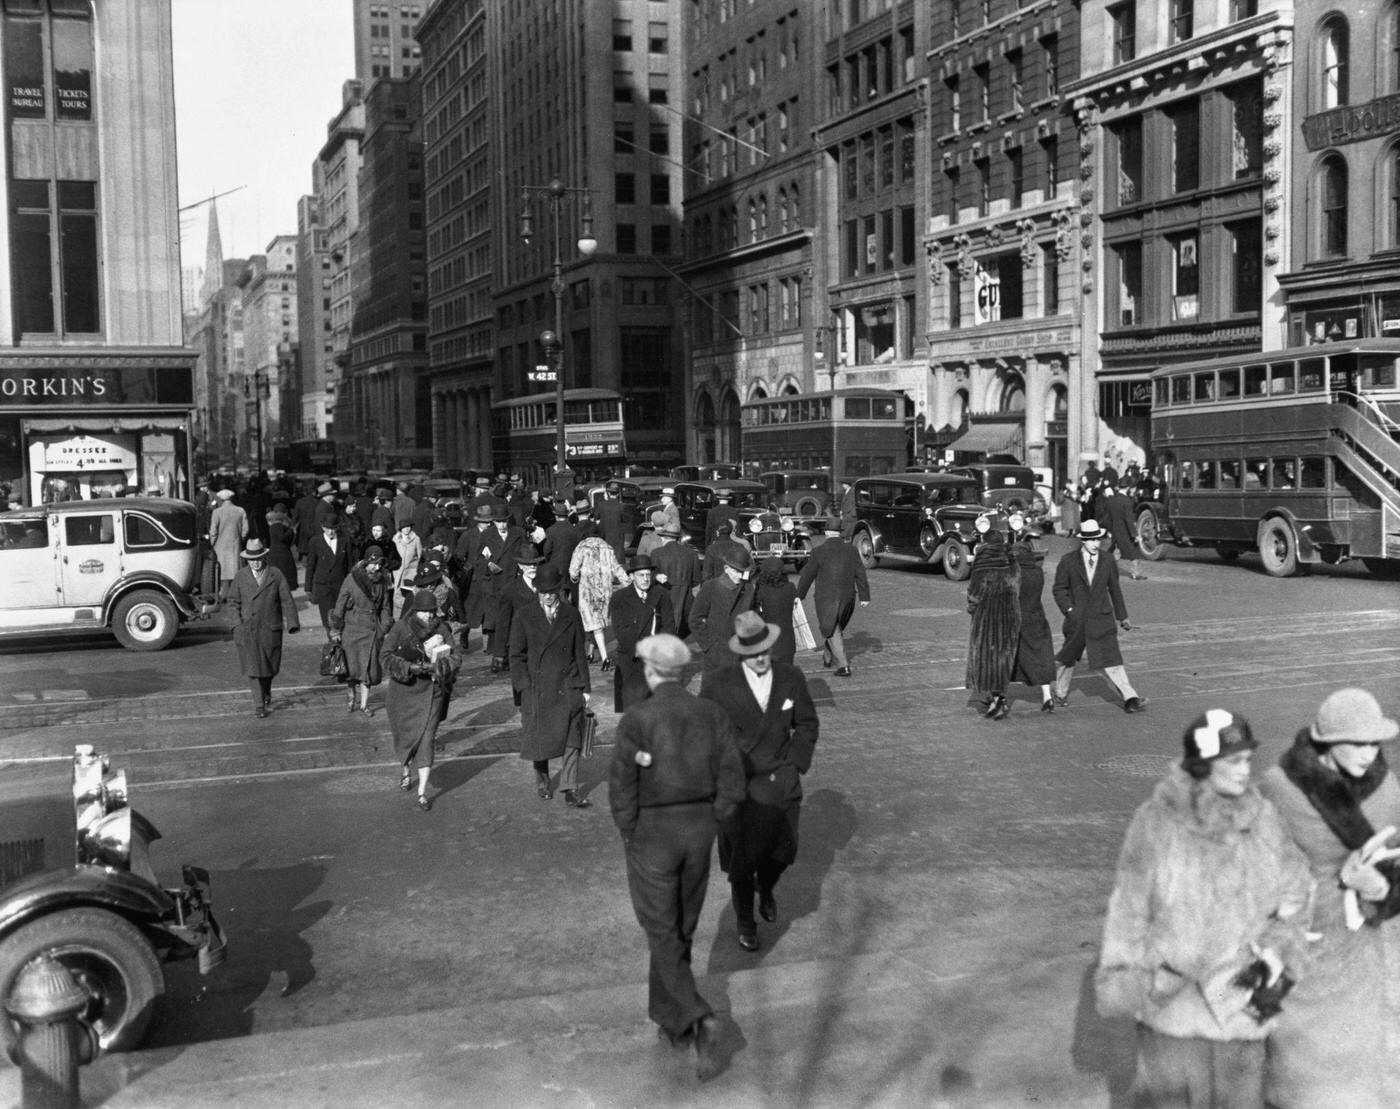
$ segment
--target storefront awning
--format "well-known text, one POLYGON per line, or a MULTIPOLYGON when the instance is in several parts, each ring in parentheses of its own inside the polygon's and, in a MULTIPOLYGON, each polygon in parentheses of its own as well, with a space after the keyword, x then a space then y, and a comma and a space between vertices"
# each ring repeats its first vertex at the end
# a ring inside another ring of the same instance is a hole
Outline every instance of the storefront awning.
POLYGON ((77 413, 71 416, 26 418, 22 421, 28 434, 66 432, 94 434, 116 432, 139 432, 148 430, 183 431, 188 430, 188 421, 180 416, 126 416, 77 413))
POLYGON ((1020 424, 997 423, 973 423, 963 435, 946 444, 947 448, 957 452, 990 454, 999 453, 1018 454, 1022 438, 1022 428, 1020 424))

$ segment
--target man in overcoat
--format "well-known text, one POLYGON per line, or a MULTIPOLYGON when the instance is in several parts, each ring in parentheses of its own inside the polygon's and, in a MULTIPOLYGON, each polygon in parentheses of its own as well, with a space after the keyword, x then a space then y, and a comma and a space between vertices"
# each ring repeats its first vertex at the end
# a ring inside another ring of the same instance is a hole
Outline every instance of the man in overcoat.
POLYGON ((544 566, 536 575, 535 586, 539 601, 516 612, 512 621, 509 658, 512 686, 521 695, 522 735, 520 757, 533 763, 538 795, 546 801, 554 796, 550 781, 549 760, 563 758, 559 784, 569 807, 586 808, 592 803, 578 794, 577 775, 585 710, 591 695, 591 685, 582 620, 575 608, 560 599, 561 575, 551 566, 544 566))
POLYGON ((331 525, 326 525, 311 542, 307 555, 304 583, 308 597, 319 608, 323 629, 331 630, 330 614, 352 564, 349 542, 331 525))
POLYGON ((255 537, 239 555, 245 564, 234 576, 228 593, 227 604, 233 620, 235 642, 242 671, 248 677, 253 700, 253 714, 259 718, 267 717, 271 701, 271 682, 280 670, 284 629, 294 635, 300 628, 296 606, 284 575, 268 563, 268 548, 255 537))
POLYGON ((702 572, 699 555, 688 542, 683 541, 683 533, 679 524, 668 522, 656 533, 662 542, 651 552, 655 580, 666 587, 670 595, 677 636, 683 639, 690 634, 690 617, 694 599, 694 591, 701 584, 702 572))
POLYGON ((703 583, 697 593, 691 615, 691 626, 697 643, 704 653, 702 691, 717 671, 739 659, 730 651, 728 643, 737 613, 754 608, 755 586, 752 581, 753 559, 747 548, 737 546, 726 553, 723 571, 719 575, 703 583))
MULTIPOLYGON (((535 588, 535 580, 543 560, 541 556, 531 553, 523 553, 514 558, 513 562, 518 572, 517 576, 501 588, 495 627, 495 636, 508 652, 512 626, 518 612, 533 605, 538 605, 538 595, 535 588)), ((521 704, 518 690, 515 695, 515 705, 521 704)))
POLYGON ((756 612, 741 612, 736 618, 729 649, 743 661, 723 668, 700 694, 723 708, 732 724, 746 773, 746 797, 735 819, 721 827, 719 842, 720 861, 729 878, 738 925, 738 944, 747 951, 758 951, 759 943, 754 913, 754 896, 757 891, 759 915, 770 923, 778 919, 774 888, 782 872, 796 859, 802 776, 810 769, 819 730, 817 713, 802 671, 793 665, 772 660, 771 651, 781 632, 777 625, 765 623, 756 612))
POLYGON ((725 519, 719 522, 713 538, 705 548, 703 556, 702 580, 708 581, 722 574, 727 554, 738 548, 749 549, 747 544, 734 537, 733 521, 725 519))
POLYGON ((1098 511, 1108 532, 1111 536, 1119 558, 1129 562, 1130 577, 1134 580, 1146 580, 1146 575, 1140 572, 1139 562, 1142 554, 1136 543, 1136 527, 1133 519, 1134 511, 1132 500, 1121 492, 1119 475, 1111 466, 1103 471, 1102 481, 1103 487, 1098 499, 1098 511))
POLYGON ((619 497, 620 485, 615 481, 610 481, 605 484, 603 498, 597 508, 597 520, 602 536, 614 550, 620 563, 625 559, 625 550, 626 536, 623 518, 623 505, 619 497))
POLYGON ((328 526, 334 528, 340 525, 342 513, 337 502, 337 492, 335 487, 330 481, 323 481, 317 485, 315 492, 318 500, 312 514, 312 530, 308 538, 308 547, 315 534, 324 530, 328 526))
POLYGON ((492 582, 487 566, 501 544, 493 538, 496 534, 492 519, 492 505, 479 500, 474 506, 472 522, 457 541, 452 560, 462 568, 464 592, 462 599, 464 624, 462 646, 466 650, 470 629, 477 626, 482 628, 484 654, 490 652, 489 631, 494 626, 495 612, 495 599, 492 593, 492 582))
POLYGON ((613 592, 609 605, 609 620, 617 640, 616 667, 614 674, 614 708, 621 713, 649 695, 641 663, 635 656, 636 645, 642 639, 655 634, 674 634, 676 629, 669 594, 666 588, 653 582, 653 565, 650 558, 639 555, 627 560, 626 569, 631 579, 630 584, 613 592))
POLYGON ((853 614, 858 596, 861 607, 868 606, 870 599, 868 578, 865 567, 853 545, 841 537, 828 533, 826 540, 814 549, 804 565, 798 579, 797 596, 801 601, 815 585, 815 603, 820 633, 824 640, 823 659, 824 666, 836 665, 835 676, 849 677, 853 674, 845 652, 844 632, 853 614))
POLYGON ((699 993, 691 966, 692 943, 707 889, 712 845, 719 827, 731 821, 745 796, 744 770, 730 722, 721 707, 690 695, 679 682, 691 652, 678 638, 665 634, 645 638, 636 645, 652 695, 627 711, 618 725, 609 782, 609 806, 624 843, 631 900, 650 949, 648 1012, 662 1037, 678 1047, 693 1041, 697 1054, 697 1076, 704 1081, 718 1073, 717 1024, 713 1009, 699 993))
POLYGON ((246 511, 234 503, 234 492, 228 489, 222 489, 217 492, 218 504, 210 515, 209 540, 218 562, 220 571, 219 600, 224 600, 228 595, 232 580, 240 568, 239 557, 244 541, 248 534, 248 524, 246 511))
POLYGON ((311 541, 317 532, 316 519, 317 509, 321 502, 317 496, 314 487, 310 482, 303 486, 302 495, 296 500, 292 514, 292 523, 294 530, 298 557, 301 562, 305 560, 311 541))
POLYGON ((542 552, 547 563, 555 567, 563 577, 565 584, 564 596, 566 600, 572 601, 571 583, 569 579, 569 568, 574 550, 584 537, 575 523, 570 519, 567 511, 560 510, 556 512, 555 521, 546 528, 542 552))
POLYGON ((1123 664, 1117 637, 1118 626, 1126 631, 1131 629, 1119 582, 1117 567, 1112 557, 1100 551, 1099 544, 1107 533, 1093 518, 1081 520, 1078 536, 1081 547, 1064 554, 1057 565, 1052 594, 1064 618, 1064 642, 1056 657, 1055 699, 1058 705, 1065 706, 1076 662, 1087 652, 1090 667, 1102 670, 1124 698, 1124 711, 1131 714, 1141 711, 1148 702, 1133 689, 1123 664))

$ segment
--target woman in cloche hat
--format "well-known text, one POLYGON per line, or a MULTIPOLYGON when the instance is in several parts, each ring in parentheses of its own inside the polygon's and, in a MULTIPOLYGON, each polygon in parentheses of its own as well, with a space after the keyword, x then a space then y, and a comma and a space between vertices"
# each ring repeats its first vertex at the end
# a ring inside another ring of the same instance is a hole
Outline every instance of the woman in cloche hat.
POLYGON ((289 585, 279 570, 268 563, 269 549, 256 537, 252 537, 240 555, 244 564, 233 577, 226 604, 232 619, 234 638, 242 671, 248 677, 253 700, 253 714, 260 718, 266 717, 270 708, 272 680, 280 670, 284 629, 291 633, 299 632, 299 618, 289 585))
POLYGON ((1364 689, 1344 688, 1329 695, 1278 762, 1261 780, 1261 790, 1277 807, 1288 830, 1309 861, 1316 888, 1311 931, 1321 934, 1307 975, 1290 996, 1271 1039, 1267 1099, 1277 1109, 1385 1109, 1400 1105, 1400 920, 1400 851, 1393 846, 1400 821, 1400 785, 1387 763, 1386 747, 1400 732, 1400 724, 1385 715, 1375 697, 1364 689))

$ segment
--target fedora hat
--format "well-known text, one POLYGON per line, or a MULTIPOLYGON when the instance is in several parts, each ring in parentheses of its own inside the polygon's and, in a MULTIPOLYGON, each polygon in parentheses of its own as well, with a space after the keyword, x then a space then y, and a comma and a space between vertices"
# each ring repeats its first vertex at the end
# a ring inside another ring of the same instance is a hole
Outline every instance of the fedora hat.
POLYGON ((507 508, 504 504, 494 503, 490 507, 490 519, 494 522, 506 520, 509 518, 509 513, 507 508))
POLYGON ((216 494, 217 498, 222 501, 232 500, 235 495, 232 490, 225 488, 219 490, 216 494))
POLYGON ((327 481, 328 482, 321 482, 316 488, 316 494, 319 496, 323 496, 334 491, 334 488, 331 483, 327 481))
POLYGON ((590 502, 583 500, 579 500, 575 505, 573 510, 575 514, 580 516, 591 515, 592 508, 590 502))
POLYGON ((544 563, 545 559, 541 555, 533 553, 525 553, 514 556, 515 563, 519 566, 538 566, 544 563))
POLYGON ((248 541, 244 549, 240 554, 241 558, 247 560, 264 560, 268 558, 270 552, 258 537, 252 537, 248 541))
POLYGON ((476 505, 473 515, 474 522, 481 523, 487 523, 492 522, 495 517, 492 504, 482 502, 476 505))
POLYGON ((1097 540, 1102 539, 1108 534, 1095 519, 1090 518, 1081 521, 1077 535, 1080 540, 1097 540))
POLYGON ((747 547, 737 543, 723 552, 722 559, 726 566, 742 571, 753 570, 753 558, 747 547))
POLYGON ((628 559, 626 565, 626 570, 629 574, 642 571, 649 571, 654 569, 652 561, 649 556, 643 555, 637 555, 628 559))
POLYGON ((563 584, 563 576, 558 567, 552 564, 544 564, 537 573, 534 582, 536 593, 550 593, 559 591, 563 584))
POLYGON ((414 612, 426 611, 431 612, 436 612, 438 608, 438 599, 431 589, 421 588, 416 590, 412 598, 411 609, 414 612))
POLYGON ((743 611, 736 616, 734 622, 735 633, 728 641, 729 650, 739 656, 751 656, 769 652, 780 636, 780 630, 776 624, 765 623, 760 615, 752 611, 743 611))
POLYGON ((1395 720, 1385 717, 1375 697, 1367 691, 1359 688, 1344 688, 1329 695, 1323 702, 1309 731, 1312 741, 1320 743, 1373 743, 1393 740, 1400 732, 1400 725, 1395 720))

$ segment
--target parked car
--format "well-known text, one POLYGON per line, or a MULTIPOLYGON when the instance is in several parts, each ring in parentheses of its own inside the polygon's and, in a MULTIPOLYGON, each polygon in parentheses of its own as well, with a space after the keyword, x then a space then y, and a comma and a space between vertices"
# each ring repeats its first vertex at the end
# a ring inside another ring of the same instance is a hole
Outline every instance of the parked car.
POLYGON ((721 493, 727 492, 742 534, 751 515, 767 510, 767 490, 760 482, 748 480, 734 479, 718 481, 675 481, 676 503, 680 516, 682 528, 700 551, 706 546, 706 525, 710 509, 719 504, 721 493))
POLYGON ((980 463, 952 467, 946 472, 971 476, 977 480, 981 491, 980 500, 985 505, 998 508, 1004 512, 1021 511, 1033 519, 1039 519, 1048 513, 1050 505, 1037 489, 1039 478, 1030 467, 1017 464, 995 463, 980 463))
POLYGON ((833 498, 830 472, 821 470, 787 470, 783 471, 766 471, 757 475, 768 491, 769 507, 780 512, 786 511, 799 518, 824 518, 830 514, 833 498))
POLYGON ((741 535, 751 546, 755 559, 760 560, 773 554, 789 565, 798 565, 809 556, 814 546, 825 538, 824 527, 819 539, 806 521, 800 520, 791 514, 768 510, 743 509, 738 513, 741 535))
POLYGON ((866 568, 873 568, 883 556, 941 564, 948 579, 958 581, 967 579, 978 539, 974 521, 987 510, 981 502, 982 488, 978 480, 968 475, 945 473, 907 473, 861 478, 854 483, 856 520, 852 540, 866 568))
POLYGON ((678 481, 726 481, 742 478, 742 469, 738 464, 718 463, 700 465, 685 465, 674 467, 671 471, 671 477, 678 481))
POLYGON ((170 645, 182 622, 209 615, 214 600, 198 593, 205 547, 197 533, 195 505, 178 500, 140 497, 72 501, 0 513, 0 638, 89 629, 110 629, 125 648, 152 652, 170 645))
POLYGON ((206 870, 185 864, 180 887, 162 888, 151 865, 149 846, 160 835, 153 825, 129 806, 125 773, 110 774, 108 761, 85 744, 75 748, 70 791, 27 797, 17 788, 7 788, 0 802, 0 1013, 0 1048, 11 1048, 17 1031, 4 1009, 21 969, 34 957, 48 952, 67 968, 90 999, 81 1017, 92 1027, 101 1050, 126 1050, 138 1045, 165 990, 162 964, 195 957, 201 973, 208 973, 226 958, 226 941, 211 909, 209 876, 206 870))
POLYGON ((597 519, 598 506, 604 498, 606 487, 611 484, 616 484, 618 497, 622 504, 622 516, 624 534, 632 538, 627 549, 634 549, 642 531, 648 522, 650 512, 660 504, 660 489, 674 484, 673 478, 665 477, 641 477, 632 479, 615 479, 589 486, 586 491, 586 498, 593 507, 594 518, 597 519))

